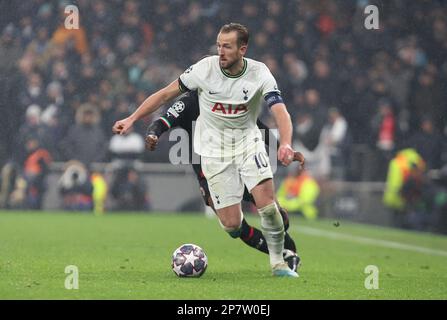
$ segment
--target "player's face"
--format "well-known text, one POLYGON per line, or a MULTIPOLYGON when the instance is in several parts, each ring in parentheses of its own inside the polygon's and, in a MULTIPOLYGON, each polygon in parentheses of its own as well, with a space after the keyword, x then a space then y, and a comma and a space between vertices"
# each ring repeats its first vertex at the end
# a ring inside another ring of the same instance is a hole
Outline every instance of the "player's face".
POLYGON ((224 69, 229 69, 238 62, 242 59, 246 52, 247 46, 245 45, 238 47, 237 42, 237 31, 233 31, 228 33, 219 33, 217 37, 217 51, 218 51, 220 67, 224 69))

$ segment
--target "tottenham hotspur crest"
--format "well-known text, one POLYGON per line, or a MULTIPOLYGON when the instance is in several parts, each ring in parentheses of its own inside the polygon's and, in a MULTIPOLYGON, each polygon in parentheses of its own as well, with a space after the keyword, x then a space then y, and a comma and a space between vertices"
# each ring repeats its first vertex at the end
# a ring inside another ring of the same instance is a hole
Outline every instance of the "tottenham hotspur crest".
POLYGON ((248 95, 247 97, 248 91, 248 90, 244 88, 243 89, 244 97, 243 98, 244 100, 248 100, 248 95))

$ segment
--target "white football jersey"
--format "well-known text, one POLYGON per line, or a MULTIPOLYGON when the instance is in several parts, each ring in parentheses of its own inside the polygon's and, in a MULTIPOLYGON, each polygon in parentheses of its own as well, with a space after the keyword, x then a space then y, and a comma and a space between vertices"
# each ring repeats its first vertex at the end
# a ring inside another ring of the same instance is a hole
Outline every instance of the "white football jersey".
POLYGON ((279 92, 276 81, 270 71, 265 64, 248 58, 244 58, 244 67, 240 74, 233 76, 228 74, 220 68, 218 56, 210 56, 199 61, 184 72, 180 77, 181 82, 190 90, 198 90, 200 113, 196 123, 194 135, 194 150, 200 155, 208 157, 232 157, 244 153, 250 145, 262 138, 261 133, 256 124, 256 120, 261 110, 262 102, 265 95, 271 92, 279 92))

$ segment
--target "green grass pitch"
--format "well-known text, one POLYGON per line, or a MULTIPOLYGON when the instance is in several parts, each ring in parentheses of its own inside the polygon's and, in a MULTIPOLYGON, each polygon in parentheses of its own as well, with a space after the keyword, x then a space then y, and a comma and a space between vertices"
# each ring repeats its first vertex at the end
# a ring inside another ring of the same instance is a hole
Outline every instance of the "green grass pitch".
MULTIPOLYGON (((290 232, 296 241, 303 264, 299 272, 300 278, 275 278, 271 276, 267 255, 250 248, 239 240, 233 240, 222 230, 216 219, 210 219, 201 214, 109 214, 98 216, 82 213, 42 213, 0 212, 0 299, 253 299, 447 299, 447 237, 343 222, 337 228, 332 220, 309 222, 291 216, 290 232), (203 277, 190 279, 176 277, 170 266, 172 252, 182 243, 194 243, 204 248, 209 260, 209 266, 203 277), (67 290, 64 285, 67 275, 64 268, 69 265, 76 265, 79 271, 79 290, 67 290), (365 289, 365 279, 370 275, 364 271, 367 265, 377 265, 379 289, 365 289)), ((247 220, 258 227, 259 217, 249 215, 247 220)))

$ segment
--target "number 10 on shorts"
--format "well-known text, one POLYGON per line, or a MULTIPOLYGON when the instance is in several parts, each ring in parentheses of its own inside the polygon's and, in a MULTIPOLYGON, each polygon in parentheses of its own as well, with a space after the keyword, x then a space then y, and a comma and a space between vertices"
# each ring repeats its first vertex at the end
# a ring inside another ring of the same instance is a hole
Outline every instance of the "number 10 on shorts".
POLYGON ((263 168, 267 168, 268 166, 268 159, 266 155, 264 153, 260 152, 257 154, 255 154, 254 159, 259 170, 260 170, 263 168))

